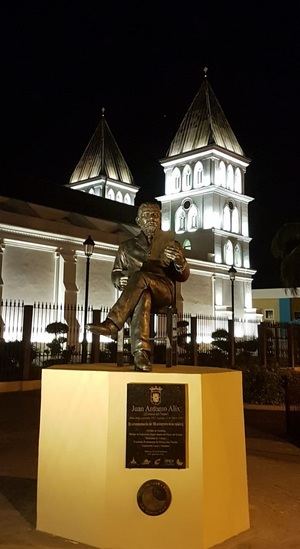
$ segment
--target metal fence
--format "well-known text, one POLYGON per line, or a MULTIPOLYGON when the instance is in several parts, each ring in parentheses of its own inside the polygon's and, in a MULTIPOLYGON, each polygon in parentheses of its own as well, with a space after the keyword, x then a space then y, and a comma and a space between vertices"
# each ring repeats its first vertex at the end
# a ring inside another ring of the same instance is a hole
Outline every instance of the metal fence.
MULTIPOLYGON (((33 303, 30 321, 28 341, 32 344, 33 365, 44 366, 54 361, 81 362, 84 315, 84 307, 80 305, 75 306, 44 303, 33 303), (49 325, 58 322, 68 326, 68 331, 64 333, 49 333, 49 325)), ((254 321, 243 319, 235 319, 234 326, 234 333, 237 344, 235 352, 239 352, 239 340, 252 340, 258 337, 259 360, 261 364, 275 363, 281 366, 294 366, 300 363, 300 325, 267 323, 258 324, 254 321)), ((195 363, 195 347, 197 353, 209 353, 213 348, 213 333, 220 330, 229 331, 227 318, 219 316, 196 315, 186 314, 176 316, 176 322, 177 353, 181 363, 195 363)), ((17 357, 19 352, 18 342, 24 341, 24 312, 27 306, 21 301, 1 301, 0 306, 0 335, 2 342, 0 353, 0 368, 6 363, 20 362, 17 357), (11 343, 3 346, 3 342, 11 343)), ((168 338, 166 314, 154 315, 152 323, 153 329, 154 360, 159 361, 163 359, 164 352, 162 348, 166 346, 168 338)), ((116 344, 107 338, 101 337, 99 344, 99 360, 106 362, 115 362, 117 358, 117 351, 116 344)), ((88 323, 103 321, 108 312, 108 307, 95 310, 90 306, 88 310, 88 323)), ((130 339, 129 330, 125 329, 124 351, 127 355, 126 360, 130 360, 130 339)), ((93 359, 92 344, 92 336, 88 332, 88 360, 93 359)))
POLYGON ((5 301, 0 301, 0 338, 9 341, 22 340, 23 328, 24 306, 24 302, 15 300, 7 300, 5 301))
MULTIPOLYGON (((82 361, 82 348, 84 313, 84 306, 65 306, 54 304, 36 303, 32 306, 26 306, 21 301, 5 301, 0 303, 0 381, 11 381, 36 377, 42 368, 58 363, 74 363, 82 361), (62 323, 61 330, 55 333, 55 327, 49 333, 49 324, 62 323), (67 324, 67 332, 63 330, 67 324)), ((223 317, 185 314, 172 316, 170 336, 170 318, 165 314, 152 315, 151 321, 152 361, 158 363, 168 363, 168 345, 176 348, 176 359, 179 364, 228 365, 229 351, 226 347, 229 343, 229 331, 228 320, 223 317), (215 332, 222 336, 223 347, 216 344, 215 332), (222 364, 216 362, 217 356, 221 357, 222 364)), ((234 330, 237 361, 244 342, 256 343, 249 354, 263 366, 293 367, 300 364, 300 323, 262 323, 241 319, 235 319, 234 330)), ((92 335, 88 332, 88 362, 108 362, 125 364, 132 362, 130 343, 130 328, 127 324, 123 332, 121 358, 117 343, 107 338, 95 336, 92 343, 92 335)), ((285 393, 287 420, 287 432, 294 437, 300 437, 299 425, 300 413, 300 374, 293 379, 286 376, 285 393)), ((88 322, 101 322, 107 317, 108 308, 95 309, 88 307, 88 322)))
POLYGON ((282 367, 294 367, 300 364, 300 323, 294 322, 287 323, 265 322, 260 324, 258 328, 259 342, 259 351, 261 364, 265 364, 278 365, 282 367))
MULTIPOLYGON (((76 343, 82 341, 83 331, 84 307, 81 305, 62 305, 38 302, 33 304, 33 312, 31 338, 31 342, 49 342, 52 336, 46 331, 46 327, 50 324, 56 322, 62 322, 68 324, 69 328, 68 336, 68 342, 76 343)), ((18 301, 7 300, 0 302, 0 337, 7 341, 22 340, 23 330, 24 306, 24 302, 18 301)), ((197 319, 197 343, 205 345, 211 343, 211 336, 212 332, 218 329, 228 329, 228 318, 203 315, 194 315, 197 319)), ((235 332, 237 337, 257 337, 257 323, 253 321, 249 321, 242 319, 235 319, 235 332)), ((155 321, 155 327, 159 332, 158 336, 165 337, 166 325, 163 315, 154 315, 161 319, 155 321)), ((182 315, 178 315, 178 321, 187 321, 190 325, 192 315, 189 312, 182 315)), ((93 306, 88 307, 88 322, 92 322, 93 314, 93 306)), ((109 309, 101 306, 101 320, 106 317, 109 309)))
MULTIPOLYGON (((48 365, 59 360, 64 360, 67 362, 80 362, 81 358, 81 344, 83 336, 84 308, 79 305, 75 306, 67 305, 66 306, 54 304, 40 303, 34 303, 33 310, 31 332, 31 341, 34 346, 35 352, 35 356, 34 363, 39 366, 48 365), (55 332, 55 324, 61 323, 61 329, 65 324, 67 332, 55 332), (52 331, 49 331, 51 325, 53 326, 52 331)), ((92 321, 92 308, 89 306, 87 319, 88 323, 92 321)))
MULTIPOLYGON (((81 361, 84 317, 84 308, 81 304, 76 306, 45 303, 34 303, 32 307, 25 306, 23 302, 10 300, 0 302, 0 334, 2 341, 0 352, 0 370, 12 373, 12 364, 16 364, 13 375, 22 377, 22 371, 20 355, 22 351, 21 342, 24 342, 24 322, 28 335, 27 340, 31 347, 32 364, 41 367, 47 366, 56 362, 67 362, 72 363, 81 361), (49 325, 60 323, 67 326, 67 332, 55 332, 55 327, 49 334, 49 325), (32 311, 25 323, 25 309, 30 307, 32 311)), ((176 322, 177 352, 180 362, 188 364, 195 360, 195 346, 198 352, 208 352, 212 347, 212 335, 215 330, 228 330, 228 323, 227 318, 199 315, 185 314, 176 316, 176 322), (191 345, 194 345, 194 351, 191 355, 191 345)), ((152 321, 153 331, 153 359, 157 362, 164 362, 168 338, 167 327, 167 316, 163 314, 153 315, 152 321)), ((104 337, 100 337, 100 341, 97 340, 98 349, 97 356, 101 362, 117 362, 117 348, 116 343, 104 337)), ((252 338, 257 336, 257 322, 235 319, 235 332, 237 337, 252 338)), ((103 307, 94 311, 90 305, 87 318, 88 323, 102 321, 107 316, 108 308, 103 307)), ((126 362, 130 361, 130 332, 128 328, 124 331, 125 336, 123 348, 126 362)), ((88 361, 93 360, 92 335, 88 332, 88 361)))

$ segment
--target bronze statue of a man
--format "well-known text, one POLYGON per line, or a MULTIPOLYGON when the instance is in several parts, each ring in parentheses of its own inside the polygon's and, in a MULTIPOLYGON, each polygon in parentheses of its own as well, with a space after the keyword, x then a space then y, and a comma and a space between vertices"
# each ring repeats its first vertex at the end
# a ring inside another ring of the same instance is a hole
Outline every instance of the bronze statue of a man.
POLYGON ((181 245, 176 241, 171 231, 164 232, 160 229, 161 221, 161 215, 159 205, 155 203, 144 203, 139 207, 136 222, 142 231, 135 237, 123 242, 119 247, 112 271, 112 283, 123 292, 110 310, 106 319, 98 325, 88 325, 88 329, 95 333, 116 338, 118 330, 122 328, 127 319, 131 318, 131 346, 136 370, 151 371, 150 356, 150 314, 152 310, 156 310, 172 304, 174 297, 176 281, 184 282, 189 277, 189 269, 181 245))

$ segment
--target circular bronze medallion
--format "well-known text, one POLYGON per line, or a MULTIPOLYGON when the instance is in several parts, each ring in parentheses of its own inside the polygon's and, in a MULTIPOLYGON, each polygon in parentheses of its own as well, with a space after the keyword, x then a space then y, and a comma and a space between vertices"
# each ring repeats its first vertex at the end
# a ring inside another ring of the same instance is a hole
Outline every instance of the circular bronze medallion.
POLYGON ((156 479, 151 479, 142 484, 138 491, 137 496, 137 501, 140 508, 145 514, 150 515, 159 515, 165 512, 168 508, 171 502, 171 492, 167 484, 160 480, 156 479))

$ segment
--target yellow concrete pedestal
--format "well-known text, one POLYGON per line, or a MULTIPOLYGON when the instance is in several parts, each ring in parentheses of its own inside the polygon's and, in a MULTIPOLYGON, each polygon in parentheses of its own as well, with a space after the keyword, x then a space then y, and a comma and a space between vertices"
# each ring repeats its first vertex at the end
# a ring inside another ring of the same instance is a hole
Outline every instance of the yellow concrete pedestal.
POLYGON ((104 549, 206 549, 249 528, 244 429, 240 372, 214 368, 180 367, 169 369, 157 366, 152 373, 136 373, 126 369, 100 365, 53 367, 43 371, 39 456, 37 515, 37 529, 104 549), (128 383, 150 383, 157 384, 174 383, 187 385, 187 469, 125 469, 126 434, 126 399, 128 383), (172 501, 168 511, 158 516, 145 515, 138 507, 136 497, 139 487, 146 481, 154 478, 166 482, 172 492, 172 501))

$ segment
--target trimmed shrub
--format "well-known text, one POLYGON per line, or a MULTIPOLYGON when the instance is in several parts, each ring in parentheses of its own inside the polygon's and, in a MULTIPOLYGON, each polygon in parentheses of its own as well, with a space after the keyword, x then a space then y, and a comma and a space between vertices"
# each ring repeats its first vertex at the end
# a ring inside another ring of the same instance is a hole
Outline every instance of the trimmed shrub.
POLYGON ((283 378, 278 367, 267 367, 253 364, 240 367, 243 374, 243 392, 244 402, 255 404, 280 404, 284 402, 284 391, 283 378))

